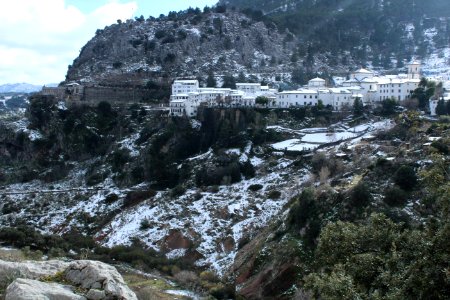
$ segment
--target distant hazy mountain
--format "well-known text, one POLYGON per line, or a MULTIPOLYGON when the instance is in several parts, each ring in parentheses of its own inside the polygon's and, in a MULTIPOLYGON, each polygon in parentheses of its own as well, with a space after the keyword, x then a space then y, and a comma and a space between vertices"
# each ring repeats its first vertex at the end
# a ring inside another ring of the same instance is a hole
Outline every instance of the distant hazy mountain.
POLYGON ((35 85, 26 83, 14 83, 12 84, 8 84, 0 85, 0 93, 28 93, 37 92, 41 90, 43 86, 39 85, 35 85))

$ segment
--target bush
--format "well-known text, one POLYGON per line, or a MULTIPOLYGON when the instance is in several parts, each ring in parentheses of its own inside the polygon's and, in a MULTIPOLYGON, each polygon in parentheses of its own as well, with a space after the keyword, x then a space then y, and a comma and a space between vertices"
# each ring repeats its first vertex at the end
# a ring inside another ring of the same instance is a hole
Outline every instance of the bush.
POLYGON ((353 188, 350 193, 350 204, 353 206, 358 207, 362 207, 368 205, 372 200, 373 199, 367 184, 361 182, 353 188))
POLYGON ((448 155, 450 153, 448 145, 440 140, 439 140, 432 142, 431 146, 436 149, 440 152, 445 155, 448 155))
POLYGON ((138 229, 142 230, 146 230, 150 228, 151 226, 149 221, 147 220, 149 219, 145 219, 141 220, 140 224, 140 228, 138 229))
POLYGON ((155 37, 158 39, 160 39, 164 37, 165 35, 166 37, 166 31, 164 30, 158 30, 157 32, 156 30, 155 37))
POLYGON ((404 206, 407 200, 407 193, 403 190, 400 188, 396 186, 393 187, 388 189, 387 189, 384 195, 384 202, 390 206, 404 206))
POLYGON ((281 195, 281 192, 276 190, 274 190, 270 191, 267 195, 267 198, 274 200, 279 199, 281 195))
POLYGON ((405 190, 411 190, 416 186, 417 182, 417 178, 416 174, 414 170, 411 166, 403 165, 396 172, 394 176, 394 180, 396 184, 400 187, 405 190))
POLYGON ((106 196, 104 200, 106 204, 111 204, 117 201, 119 198, 117 194, 111 193, 106 196))
POLYGON ((289 213, 288 223, 296 229, 299 230, 303 228, 307 223, 309 217, 314 215, 317 210, 315 198, 314 194, 314 190, 310 189, 305 189, 301 194, 298 199, 292 207, 289 213))
POLYGON ((252 184, 254 185, 250 185, 248 188, 248 190, 255 192, 262 189, 264 187, 260 184, 252 184))
POLYGON ((182 185, 178 185, 172 189, 170 193, 171 197, 176 198, 182 196, 186 191, 186 190, 182 185))

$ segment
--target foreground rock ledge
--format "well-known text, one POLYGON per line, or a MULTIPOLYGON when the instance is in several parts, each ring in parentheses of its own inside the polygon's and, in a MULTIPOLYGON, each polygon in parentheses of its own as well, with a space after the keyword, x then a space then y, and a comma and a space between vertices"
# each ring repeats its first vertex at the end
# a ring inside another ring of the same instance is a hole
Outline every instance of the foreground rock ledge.
POLYGON ((82 300, 86 299, 93 300, 113 299, 128 300, 137 300, 135 293, 126 285, 122 277, 114 267, 98 261, 81 260, 72 262, 51 261, 43 262, 36 262, 30 261, 18 263, 14 262, 0 261, 0 276, 13 276, 17 278, 14 282, 9 285, 6 291, 5 300, 27 300, 31 299, 35 300, 82 300), (58 282, 42 282, 43 277, 46 277, 46 281, 52 281, 52 276, 63 280, 65 284, 58 282), (74 293, 75 287, 79 291, 85 291, 82 293, 74 293))

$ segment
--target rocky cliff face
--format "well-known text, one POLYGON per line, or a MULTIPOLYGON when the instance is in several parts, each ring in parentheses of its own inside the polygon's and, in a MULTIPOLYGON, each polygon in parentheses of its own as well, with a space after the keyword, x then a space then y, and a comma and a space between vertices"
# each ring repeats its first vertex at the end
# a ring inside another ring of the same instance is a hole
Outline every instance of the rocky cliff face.
POLYGON ((211 11, 204 13, 192 10, 162 18, 143 20, 129 20, 123 23, 111 25, 102 30, 98 30, 95 37, 82 48, 80 55, 69 69, 67 75, 67 82, 72 80, 108 84, 144 84, 150 79, 155 80, 170 77, 198 77, 205 79, 209 72, 237 75, 242 70, 245 74, 254 73, 274 73, 289 70, 289 58, 293 50, 293 40, 286 39, 286 34, 279 32, 274 24, 266 24, 255 21, 240 13, 232 11, 221 13, 211 11))

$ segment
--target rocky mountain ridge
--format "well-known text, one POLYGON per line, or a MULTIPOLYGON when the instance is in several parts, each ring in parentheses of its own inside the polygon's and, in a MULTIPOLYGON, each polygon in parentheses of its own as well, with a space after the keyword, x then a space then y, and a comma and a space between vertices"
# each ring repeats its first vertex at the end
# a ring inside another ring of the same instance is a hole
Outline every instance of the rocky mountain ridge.
MULTIPOLYGON (((340 9, 328 10, 322 0, 316 3, 287 1, 283 9, 274 8, 275 12, 265 15, 257 12, 265 6, 256 0, 247 6, 229 1, 219 2, 228 5, 205 8, 203 12, 198 9, 170 13, 166 16, 146 19, 142 17, 117 23, 98 30, 95 36, 81 49, 80 54, 69 68, 65 81, 76 81, 92 84, 123 86, 147 86, 151 88, 168 87, 174 78, 199 78, 202 85, 206 85, 207 75, 215 75, 219 86, 230 76, 239 81, 264 81, 279 84, 305 84, 307 80, 317 75, 331 79, 331 74, 347 75, 350 70, 363 66, 382 72, 405 72, 404 63, 414 58, 424 60, 424 74, 448 74, 450 21, 444 15, 426 16, 424 8, 416 9, 414 21, 408 21, 406 10, 384 6, 378 2, 374 3, 351 4, 340 9)), ((344 5, 337 0, 335 6, 344 5)))
POLYGON ((278 32, 275 26, 267 26, 262 22, 257 22, 242 14, 234 11, 221 12, 209 11, 205 13, 193 10, 158 19, 132 20, 109 26, 102 30, 98 30, 96 36, 83 47, 79 56, 70 67, 67 74, 66 81, 96 82, 106 84, 131 84, 144 85, 150 80, 156 81, 167 80, 177 77, 201 77, 204 84, 207 75, 212 72, 223 75, 229 74, 236 75, 242 72, 247 75, 255 72, 274 74, 289 70, 288 62, 293 46, 291 42, 286 40, 286 34, 278 32))

